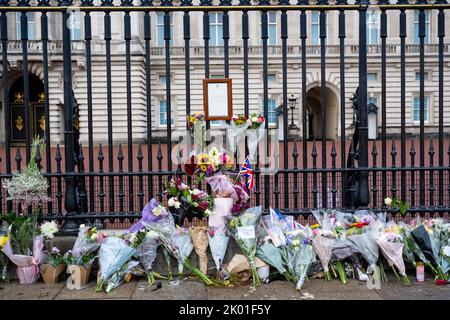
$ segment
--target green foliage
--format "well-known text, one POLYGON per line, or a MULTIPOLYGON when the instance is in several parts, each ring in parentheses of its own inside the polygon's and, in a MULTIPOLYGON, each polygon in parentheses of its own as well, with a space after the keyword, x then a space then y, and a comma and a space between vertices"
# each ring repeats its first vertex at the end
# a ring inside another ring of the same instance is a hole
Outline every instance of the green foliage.
POLYGON ((28 256, 32 255, 33 243, 35 236, 37 223, 37 219, 41 209, 36 209, 31 216, 18 216, 16 215, 10 226, 9 231, 9 238, 11 246, 12 252, 15 254, 29 255, 28 256))

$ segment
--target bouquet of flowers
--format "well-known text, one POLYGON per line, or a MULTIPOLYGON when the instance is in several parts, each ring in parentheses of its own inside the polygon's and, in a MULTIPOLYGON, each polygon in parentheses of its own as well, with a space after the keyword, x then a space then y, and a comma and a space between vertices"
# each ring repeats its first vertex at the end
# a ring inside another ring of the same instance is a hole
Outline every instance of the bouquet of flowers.
POLYGON ((136 250, 130 246, 122 239, 118 237, 108 237, 101 246, 99 252, 99 276, 97 280, 97 285, 95 291, 100 292, 108 280, 110 280, 106 289, 112 290, 111 289, 118 285, 117 280, 123 278, 120 276, 115 278, 116 281, 111 281, 111 277, 116 273, 123 274, 122 268, 131 258, 136 252, 136 250))
MULTIPOLYGON (((45 145, 43 138, 35 137, 32 142, 32 148, 30 160, 27 166, 19 173, 15 173, 11 179, 7 179, 2 182, 2 186, 7 190, 9 196, 6 200, 15 200, 19 202, 24 211, 29 206, 35 204, 39 204, 45 201, 52 200, 47 196, 48 184, 47 179, 43 177, 37 165, 36 160, 38 149, 43 149, 45 145)), ((36 210, 40 210, 38 207, 36 210)))
POLYGON ((64 272, 66 268, 66 264, 65 264, 63 255, 57 247, 53 247, 50 251, 44 251, 44 256, 42 261, 40 267, 41 274, 43 279, 46 284, 54 284, 58 279, 60 275, 64 272))
POLYGON ((225 226, 223 225, 219 227, 209 227, 207 237, 208 235, 208 242, 213 259, 214 260, 217 272, 217 279, 223 280, 226 276, 223 266, 223 261, 225 256, 229 241, 229 237, 227 236, 225 226))
POLYGON ((260 114, 253 113, 247 121, 248 121, 249 126, 246 131, 247 141, 250 160, 255 161, 255 157, 257 149, 258 144, 264 135, 264 125, 265 121, 264 117, 260 114))
POLYGON ((111 275, 109 279, 107 279, 104 285, 105 291, 105 292, 109 293, 110 291, 118 286, 122 283, 125 282, 129 282, 131 278, 132 270, 140 263, 137 261, 132 260, 125 263, 115 272, 111 275))
MULTIPOLYGON (((289 281, 293 281, 294 278, 290 272, 286 269, 285 265, 288 261, 287 254, 285 255, 286 240, 280 220, 280 214, 275 211, 274 209, 270 208, 270 214, 262 217, 262 225, 267 236, 262 239, 257 248, 256 255, 259 259, 272 266, 289 281)), ((290 269, 292 272, 292 267, 290 269)))
POLYGON ((92 263, 95 256, 94 254, 104 241, 105 241, 107 237, 104 233, 99 233, 95 227, 88 226, 81 224, 79 228, 78 236, 74 244, 73 249, 67 252, 65 256, 65 259, 68 265, 80 265, 86 267, 87 265, 92 263))
POLYGON ((201 218, 204 216, 208 216, 212 211, 214 207, 214 198, 206 192, 196 188, 191 188, 183 183, 182 183, 180 178, 175 179, 171 179, 166 186, 166 193, 168 197, 168 202, 169 210, 175 218, 175 224, 182 226, 185 217, 189 215, 190 218, 196 217, 201 218))
POLYGON ((146 275, 149 285, 153 285, 155 282, 155 276, 161 276, 153 271, 153 264, 156 259, 157 255, 157 249, 159 245, 158 238, 158 234, 153 231, 148 231, 144 229, 140 229, 136 234, 136 239, 132 239, 131 246, 136 249, 137 255, 146 275))
POLYGON ((178 277, 181 281, 184 277, 184 261, 188 258, 191 253, 193 249, 193 245, 187 228, 177 226, 176 231, 172 234, 171 241, 174 245, 178 247, 178 251, 181 259, 177 259, 178 261, 178 277))
POLYGON ((229 145, 229 149, 232 154, 235 153, 236 148, 239 144, 242 139, 245 135, 246 130, 250 124, 247 122, 248 118, 243 114, 236 114, 238 115, 233 115, 232 120, 227 127, 227 140, 229 145))
POLYGON ((204 148, 205 148, 206 134, 206 125, 205 118, 203 114, 199 112, 195 112, 189 116, 188 121, 190 131, 196 145, 197 145, 199 152, 203 152, 204 148))
POLYGON ((138 231, 145 227, 145 225, 159 220, 164 218, 168 216, 168 212, 159 203, 156 199, 152 199, 144 208, 142 212, 142 218, 138 222, 128 229, 127 233, 133 233, 138 231))
POLYGON ((315 260, 315 255, 312 244, 312 230, 307 226, 303 226, 294 221, 294 230, 286 232, 286 239, 288 246, 288 251, 289 259, 293 268, 294 281, 296 282, 296 289, 300 291, 305 281, 307 278, 307 274, 311 265, 315 260))
POLYGON ((207 256, 208 241, 207 230, 206 226, 202 225, 198 225, 189 227, 189 234, 191 238, 194 249, 198 256, 199 260, 199 267, 200 271, 206 274, 207 272, 208 257, 207 256))
POLYGON ((404 246, 403 239, 400 233, 399 227, 393 222, 390 222, 384 231, 378 235, 377 242, 380 248, 383 255, 386 259, 396 275, 397 273, 394 266, 398 269, 401 276, 405 285, 410 285, 410 282, 406 274, 405 266, 403 258, 403 250, 404 246))
POLYGON ((201 153, 196 156, 196 165, 195 169, 193 173, 197 178, 197 182, 201 182, 205 177, 211 177, 220 172, 228 170, 233 169, 234 164, 232 158, 224 151, 220 152, 216 147, 212 147, 208 153, 201 153))
POLYGON ((434 268, 432 270, 436 277, 441 282, 445 282, 448 280, 448 276, 443 270, 439 253, 441 252, 441 248, 447 245, 448 237, 448 224, 446 224, 440 219, 434 219, 430 220, 426 220, 410 232, 414 240, 426 258, 434 268), (443 238, 447 241, 442 241, 443 238))
POLYGON ((15 218, 9 226, 8 239, 2 250, 5 254, 17 267, 17 274, 21 284, 30 284, 37 281, 40 275, 39 268, 39 264, 42 260, 43 240, 43 236, 36 236, 37 217, 39 212, 37 209, 34 214, 30 216, 15 216, 15 218))
POLYGON ((256 249, 259 236, 259 227, 261 219, 261 214, 262 206, 247 209, 245 212, 238 216, 234 217, 224 216, 226 223, 225 225, 227 230, 235 240, 238 245, 244 254, 248 259, 250 264, 253 282, 253 286, 259 286, 261 283, 258 275, 256 271, 255 262, 256 249))
POLYGON ((1 266, 0 275, 0 280, 7 282, 9 282, 9 271, 10 261, 9 259, 2 250, 8 240, 7 231, 8 230, 0 230, 0 268, 1 266))
POLYGON ((192 242, 189 247, 190 237, 188 241, 183 231, 184 230, 174 230, 173 220, 170 218, 164 219, 156 223, 153 223, 146 225, 148 229, 157 233, 159 241, 164 247, 166 251, 176 258, 179 263, 181 263, 207 285, 214 284, 208 277, 192 264, 186 253, 190 247, 192 252, 192 242), (178 244, 182 245, 181 249, 178 244))

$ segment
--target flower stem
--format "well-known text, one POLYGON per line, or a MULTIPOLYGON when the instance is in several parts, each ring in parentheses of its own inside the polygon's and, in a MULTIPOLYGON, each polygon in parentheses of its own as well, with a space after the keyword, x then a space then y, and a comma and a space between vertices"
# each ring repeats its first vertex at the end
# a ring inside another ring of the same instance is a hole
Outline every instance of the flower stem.
POLYGON ((101 279, 102 280, 98 281, 95 289, 95 292, 101 292, 103 288, 104 282, 105 284, 105 280, 101 279))
POLYGON ((404 285, 408 286, 412 286, 411 285, 410 281, 407 275, 406 275, 402 276, 402 277, 404 285))
POLYGON ((330 271, 326 271, 324 275, 325 275, 325 281, 331 281, 332 279, 330 271))
POLYGON ((259 287, 261 284, 260 279, 257 273, 255 265, 254 260, 249 258, 251 270, 253 283, 254 287, 259 287))
POLYGON ((347 276, 346 276, 344 267, 341 261, 338 260, 336 263, 336 268, 339 274, 340 279, 343 284, 346 284, 347 282, 347 276))
POLYGON ((289 281, 293 281, 293 277, 289 274, 290 273, 286 271, 286 273, 285 271, 282 275, 289 281))
POLYGON ((147 273, 147 280, 150 286, 154 284, 155 282, 154 272, 152 271, 151 271, 147 273))
POLYGON ((388 281, 383 265, 381 261, 379 261, 380 273, 382 283, 383 282, 388 282, 388 281))
POLYGON ((400 280, 400 278, 394 266, 392 264, 391 268, 393 271, 397 279, 400 280))

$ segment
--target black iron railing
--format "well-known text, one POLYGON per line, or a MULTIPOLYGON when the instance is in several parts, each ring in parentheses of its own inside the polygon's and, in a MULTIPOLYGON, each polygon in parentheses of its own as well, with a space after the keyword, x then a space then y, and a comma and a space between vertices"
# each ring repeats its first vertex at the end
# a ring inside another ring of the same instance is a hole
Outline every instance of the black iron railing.
MULTIPOLYGON (((350 5, 344 0, 331 4, 326 0, 319 0, 313 5, 306 0, 299 0, 297 4, 281 0, 274 6, 267 0, 252 5, 250 0, 240 0, 238 5, 226 0, 214 6, 211 0, 201 0, 199 5, 183 0, 179 4, 166 0, 154 5, 152 0, 141 0, 140 6, 129 0, 121 0, 121 6, 114 6, 112 0, 102 0, 101 5, 95 7, 92 0, 82 0, 79 8, 84 18, 84 40, 87 123, 80 124, 87 128, 87 146, 79 145, 77 96, 72 87, 72 53, 71 35, 68 23, 72 6, 72 0, 61 0, 56 7, 47 0, 38 0, 38 6, 31 6, 29 0, 20 0, 14 6, 7 0, 0 0, 0 23, 1 29, 4 142, 0 155, 0 180, 10 177, 12 172, 24 165, 22 153, 27 161, 30 156, 31 123, 29 114, 30 99, 28 54, 29 46, 27 12, 41 13, 41 46, 33 46, 33 54, 41 53, 45 102, 45 129, 46 149, 43 170, 50 183, 49 194, 54 200, 44 205, 44 217, 65 220, 65 231, 75 230, 78 223, 85 220, 111 222, 137 218, 146 202, 153 196, 163 199, 163 185, 171 176, 183 174, 181 165, 175 165, 171 151, 174 146, 172 120, 172 78, 166 76, 165 89, 167 124, 164 135, 157 143, 153 122, 156 118, 152 101, 152 74, 154 66, 163 66, 167 75, 172 73, 171 59, 173 55, 184 56, 184 95, 186 116, 192 111, 191 58, 202 54, 205 79, 210 77, 210 55, 223 55, 223 75, 230 77, 230 54, 242 56, 243 98, 242 112, 249 116, 250 100, 249 55, 260 54, 263 85, 261 89, 265 118, 269 119, 269 47, 281 58, 283 139, 275 149, 268 143, 259 149, 259 160, 269 156, 281 161, 275 174, 263 174, 268 162, 256 163, 256 190, 252 195, 252 204, 277 207, 286 213, 307 216, 312 208, 331 207, 349 209, 354 206, 386 211, 383 199, 388 196, 401 198, 411 204, 410 213, 445 213, 450 211, 450 149, 448 131, 449 124, 444 124, 444 71, 444 53, 448 53, 448 44, 444 43, 445 31, 445 10, 450 8, 445 0, 438 0, 432 4, 422 0, 412 4, 402 0, 395 4, 382 0, 372 4, 362 0, 350 5), (111 13, 123 12, 126 103, 126 141, 114 141, 112 69, 111 35, 111 13), (11 134, 9 51, 17 50, 17 41, 9 38, 9 12, 20 12, 24 118, 25 137, 23 146, 13 146, 11 134), (131 27, 131 12, 143 12, 143 52, 145 80, 146 139, 139 141, 133 135, 131 27), (105 63, 107 134, 106 147, 96 142, 95 131, 97 120, 94 114, 94 103, 91 16, 92 12, 103 13, 104 31, 102 35, 105 63), (54 146, 51 134, 49 75, 49 44, 63 56, 64 116, 64 146, 54 146), (377 141, 368 142, 367 81, 368 53, 378 58, 381 69, 381 97, 379 107, 381 113, 380 136, 377 141), (309 58, 320 54, 321 141, 308 141, 307 75, 310 70, 309 58), (400 72, 400 125, 398 135, 389 143, 387 119, 387 54, 399 54, 400 72), (409 52, 419 53, 419 82, 420 118, 418 135, 408 137, 407 113, 406 56, 409 52), (339 134, 333 142, 326 140, 327 106, 327 56, 329 52, 339 59, 339 134), (299 56, 301 84, 296 90, 301 97, 301 113, 298 121, 302 128, 295 141, 289 141, 288 71, 289 55, 294 53, 299 56), (435 107, 436 130, 426 135, 425 128, 425 48, 438 62, 438 95, 435 107), (349 96, 346 90, 346 58, 352 53, 358 55, 358 85, 356 127, 349 129, 345 123, 349 96), (209 13, 213 10, 223 12, 223 44, 219 49, 210 47, 209 13), (366 11, 373 6, 380 10, 379 45, 369 46, 366 37, 366 11), (419 45, 406 45, 406 11, 419 10, 419 45), (268 46, 268 11, 281 12, 281 46, 268 46), (164 13, 164 48, 156 47, 151 40, 151 16, 155 11, 164 13), (171 47, 171 12, 182 12, 184 48, 171 47), (191 12, 202 12, 203 46, 200 51, 191 45, 191 12), (319 46, 308 46, 307 12, 319 10, 319 46), (425 45, 425 9, 437 13, 437 44, 425 45), (346 45, 346 14, 350 10, 358 13, 358 45, 346 45), (257 24, 249 19, 249 11, 261 12, 261 47, 250 46, 249 24, 257 24), (327 45, 327 15, 328 11, 337 11, 339 45, 327 45), (48 40, 49 12, 61 14, 62 46, 58 40, 48 40), (230 23, 240 23, 242 46, 230 46, 230 23), (387 11, 399 14, 400 35, 394 35, 388 28, 387 11), (289 28, 300 28, 300 36, 295 46, 288 44, 289 28), (288 25, 288 15, 299 15, 299 26, 288 25), (242 12, 241 20, 230 22, 231 11, 242 12), (387 44, 387 38, 400 37, 400 45, 387 44), (356 146, 348 137, 354 134, 359 138, 356 146), (151 58, 165 56, 164 62, 151 58), (350 200, 346 198, 346 190, 350 192, 350 200)), ((0 194, 0 212, 15 210, 16 204, 7 199, 3 190, 0 194)), ((274 130, 266 125, 267 136, 274 130)))

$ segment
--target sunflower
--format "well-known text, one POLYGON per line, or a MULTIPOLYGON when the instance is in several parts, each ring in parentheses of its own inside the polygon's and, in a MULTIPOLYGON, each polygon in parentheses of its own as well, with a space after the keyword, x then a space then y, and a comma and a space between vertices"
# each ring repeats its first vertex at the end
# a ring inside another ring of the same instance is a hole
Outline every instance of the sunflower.
POLYGON ((211 162, 210 156, 209 155, 205 153, 200 153, 202 154, 197 155, 197 163, 200 165, 206 164, 210 164, 211 162))

